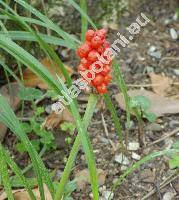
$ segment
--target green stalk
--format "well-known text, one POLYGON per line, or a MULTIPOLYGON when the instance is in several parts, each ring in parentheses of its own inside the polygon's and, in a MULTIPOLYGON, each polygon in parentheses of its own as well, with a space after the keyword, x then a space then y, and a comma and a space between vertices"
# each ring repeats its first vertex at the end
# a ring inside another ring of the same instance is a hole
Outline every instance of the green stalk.
MULTIPOLYGON (((64 189, 66 185, 69 178, 70 174, 71 171, 76 157, 78 152, 81 141, 80 143, 80 135, 78 134, 76 138, 71 151, 67 162, 63 173, 55 195, 55 200, 60 200, 63 196, 64 189)), ((85 130, 86 131, 89 124, 91 120, 96 104, 98 100, 98 97, 92 94, 93 95, 90 95, 88 103, 85 114, 83 119, 83 123, 85 130)))
POLYGON ((117 115, 117 113, 111 100, 110 96, 108 94, 104 94, 103 96, 108 109, 109 109, 110 113, 111 111, 112 118, 114 122, 115 127, 118 133, 120 143, 122 151, 124 151, 125 148, 124 147, 123 140, 123 136, 121 126, 120 120, 117 115))
MULTIPOLYGON (((165 150, 157 152, 152 153, 149 155, 143 158, 127 169, 119 178, 114 184, 112 188, 112 192, 114 192, 119 185, 123 182, 126 177, 137 169, 143 164, 158 157, 169 154, 172 154, 179 153, 179 149, 168 149, 170 150, 165 150)), ((110 199, 110 195, 108 199, 110 199)))
POLYGON ((120 67, 116 62, 116 60, 114 60, 113 63, 113 72, 114 72, 113 74, 115 78, 119 89, 122 93, 124 97, 126 109, 127 117, 127 129, 125 137, 126 141, 126 148, 128 144, 128 137, 130 125, 130 99, 127 92, 127 87, 123 78, 120 67))
MULTIPOLYGON (((86 18, 81 14, 81 41, 84 42, 85 40, 85 34, 87 30, 88 26, 88 22, 86 18)), ((80 6, 83 11, 83 12, 87 13, 87 5, 86 0, 80 0, 80 6)))

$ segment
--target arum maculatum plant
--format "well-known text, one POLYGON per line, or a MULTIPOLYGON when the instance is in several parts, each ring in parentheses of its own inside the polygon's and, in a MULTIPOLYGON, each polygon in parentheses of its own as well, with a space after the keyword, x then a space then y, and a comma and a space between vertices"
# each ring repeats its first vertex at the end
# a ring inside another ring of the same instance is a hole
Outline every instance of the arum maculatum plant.
MULTIPOLYGON (((32 15, 29 17, 20 16, 9 6, 8 1, 0 1, 0 24, 1 28, 0 35, 0 48, 11 56, 16 60, 18 65, 23 65, 27 67, 42 79, 57 95, 61 95, 62 90, 68 92, 67 85, 72 86, 72 80, 62 62, 51 45, 59 45, 76 51, 80 59, 80 63, 78 70, 80 74, 86 70, 91 70, 91 64, 99 58, 110 45, 106 40, 107 32, 103 29, 98 29, 87 14, 87 5, 85 0, 80 0, 80 6, 74 0, 67 0, 81 15, 81 41, 73 37, 51 21, 48 17, 44 15, 25 1, 23 0, 14 0, 15 5, 32 15), (43 53, 50 59, 52 67, 57 64, 61 70, 67 84, 66 86, 61 79, 55 80, 51 73, 38 60, 35 56, 31 54, 19 45, 16 41, 36 42, 43 53), (38 32, 33 29, 33 25, 38 26, 40 31, 44 27, 53 33, 49 35, 38 32), (5 23, 7 23, 14 22, 19 26, 18 30, 8 30, 5 23), (94 28, 88 30, 88 23, 94 28)), ((44 184, 46 184, 52 196, 52 199, 58 200, 65 199, 65 189, 69 181, 70 174, 73 168, 80 146, 82 146, 85 156, 89 171, 91 187, 93 195, 93 199, 99 200, 98 183, 98 179, 94 155, 87 129, 89 125, 99 97, 103 97, 107 107, 111 113, 114 124, 119 137, 119 141, 121 146, 121 150, 124 150, 123 139, 123 135, 121 129, 120 120, 117 115, 117 113, 109 95, 107 89, 108 84, 112 81, 112 75, 124 97, 126 105, 127 117, 127 123, 129 126, 130 120, 129 98, 127 94, 127 89, 119 67, 114 60, 109 60, 109 63, 105 64, 103 70, 95 73, 95 78, 88 83, 97 90, 90 95, 84 116, 81 116, 78 109, 78 103, 75 98, 67 108, 74 116, 77 134, 61 177, 58 184, 53 184, 53 175, 45 166, 42 160, 21 126, 20 122, 4 97, 0 94, 0 122, 4 123, 11 131, 24 145, 31 161, 31 165, 24 169, 22 169, 16 164, 7 150, 0 143, 0 156, 1 154, 0 164, 1 182, 4 186, 8 199, 13 200, 14 198, 12 193, 13 179, 17 177, 21 184, 29 194, 30 199, 37 199, 33 191, 34 184, 28 181, 24 174, 31 166, 36 176, 37 183, 40 193, 41 199, 45 200, 44 184), (9 176, 9 169, 13 172, 13 176, 9 176)), ((9 67, 2 61, 0 63, 6 72, 12 75, 18 83, 22 85, 23 83, 9 67)), ((113 191, 120 183, 137 165, 135 165, 121 177, 117 183, 113 186, 113 191)), ((151 160, 154 156, 152 156, 146 160, 151 160)), ((91 78, 90 74, 87 74, 88 78, 91 78)), ((155 155, 156 156, 163 155, 163 153, 155 155)))

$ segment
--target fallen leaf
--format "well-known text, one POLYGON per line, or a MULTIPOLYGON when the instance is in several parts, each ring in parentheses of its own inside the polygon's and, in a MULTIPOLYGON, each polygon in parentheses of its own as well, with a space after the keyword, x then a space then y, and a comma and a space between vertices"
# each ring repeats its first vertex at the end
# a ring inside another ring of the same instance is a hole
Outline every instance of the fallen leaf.
MULTIPOLYGON (((78 190, 83 190, 86 186, 86 185, 90 183, 90 179, 88 169, 84 169, 80 171, 75 174, 75 178, 77 182, 77 186, 78 190)), ((104 170, 100 169, 97 169, 98 178, 98 182, 100 186, 104 184, 106 179, 106 174, 107 174, 104 170)))
POLYGON ((157 94, 161 95, 162 96, 166 96, 167 92, 171 89, 172 79, 166 76, 160 75, 161 74, 150 73, 149 75, 151 80, 152 86, 153 91, 157 94))
POLYGON ((57 114, 54 112, 53 112, 48 116, 46 118, 42 125, 42 128, 46 128, 48 130, 54 130, 52 129, 57 128, 59 127, 61 123, 66 122, 72 122, 73 124, 74 120, 71 113, 66 109, 64 110, 63 110, 61 114, 57 114))
MULTIPOLYGON (((18 109, 20 102, 20 100, 17 94, 18 94, 19 88, 19 87, 18 83, 14 82, 15 83, 10 83, 5 85, 0 88, 0 94, 1 94, 6 98, 9 103, 11 107, 14 111, 18 109), (10 86, 10 91, 9 89, 10 86)), ((7 128, 4 124, 0 123, 0 141, 4 141, 3 140, 7 131, 7 128)))
MULTIPOLYGON (((42 80, 28 68, 25 70, 24 70, 23 74, 24 82, 25 86, 30 87, 38 87, 42 89, 48 89, 48 87, 46 83, 42 80)), ((57 74, 62 78, 63 82, 65 79, 62 74, 61 70, 57 64, 56 64, 53 66, 48 58, 45 58, 41 60, 41 62, 51 74, 54 78, 55 79, 57 79, 56 74, 57 74)), ((67 70, 70 76, 71 74, 72 76, 73 70, 69 67, 65 66, 65 67, 67 70)))
MULTIPOLYGON (((24 189, 17 189, 19 190, 14 190, 12 191, 14 198, 14 200, 31 200, 31 199, 28 194, 28 192, 24 189)), ((45 196, 45 200, 52 200, 52 197, 46 185, 44 183, 44 190, 45 196)), ((37 200, 41 200, 40 195, 39 189, 37 188, 36 188, 31 191, 33 191, 35 196, 36 196, 37 200)), ((5 192, 3 192, 0 196, 0 200, 6 200, 7 198, 7 196, 5 192)))
MULTIPOLYGON (((132 90, 128 91, 128 95, 131 97, 140 96, 144 96, 149 99, 151 103, 151 107, 150 107, 149 111, 152 112, 158 117, 162 116, 166 114, 174 114, 179 113, 179 100, 176 99, 176 100, 166 97, 161 96, 154 93, 150 91, 144 90, 145 89, 141 90, 132 90)), ((122 109, 125 110, 125 104, 123 96, 120 94, 115 95, 115 97, 116 100, 119 104, 122 109)))
POLYGON ((154 183, 155 179, 155 171, 150 169, 145 169, 141 172, 140 176, 141 180, 146 183, 154 183))

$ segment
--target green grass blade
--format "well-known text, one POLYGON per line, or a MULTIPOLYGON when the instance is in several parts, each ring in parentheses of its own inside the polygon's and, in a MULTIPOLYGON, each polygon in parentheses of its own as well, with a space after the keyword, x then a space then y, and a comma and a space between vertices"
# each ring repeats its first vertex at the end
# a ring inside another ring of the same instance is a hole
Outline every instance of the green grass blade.
POLYGON ((16 75, 4 62, 0 60, 0 65, 2 65, 2 66, 13 78, 17 81, 19 85, 23 85, 22 84, 20 80, 16 75))
MULTIPOLYGON (((63 173, 59 184, 57 188, 57 191, 55 196, 55 200, 61 199, 62 198, 65 186, 66 185, 68 180, 69 180, 70 173, 74 164, 74 162, 76 158, 79 148, 80 144, 80 134, 78 134, 76 138, 71 151, 67 162, 63 173)), ((83 123, 85 130, 86 132, 87 130, 87 128, 91 120, 94 110, 96 106, 97 100, 98 102, 98 97, 92 94, 89 98, 88 103, 85 114, 83 118, 83 123)))
POLYGON ((18 177, 21 181, 23 185, 28 193, 32 200, 35 200, 36 199, 32 191, 32 189, 25 177, 23 175, 21 171, 17 165, 10 156, 9 153, 10 152, 7 152, 1 145, 0 149, 1 147, 2 152, 6 159, 6 161, 9 166, 12 170, 18 177))
MULTIPOLYGON (((62 93, 61 92, 62 86, 59 85, 49 73, 49 71, 45 69, 41 63, 31 55, 11 40, 10 39, 5 37, 5 36, 0 35, 0 47, 7 51, 8 52, 25 65, 31 69, 47 83, 58 94, 62 93)), ((83 147, 87 160, 89 168, 92 185, 93 194, 95 199, 98 199, 98 192, 97 175, 95 163, 91 145, 87 134, 84 130, 83 124, 82 124, 80 115, 79 114, 78 110, 75 103, 73 101, 70 105, 73 116, 75 116, 75 120, 77 127, 78 130, 80 134, 80 137, 83 147)))
MULTIPOLYGON (((91 19, 86 13, 83 9, 81 9, 79 5, 73 0, 68 0, 69 3, 79 12, 80 12, 80 13, 83 17, 87 19, 87 20, 96 31, 97 28, 96 26, 91 19)), ((86 0, 81 0, 84 1, 86 0)))
POLYGON ((15 2, 16 2, 22 6, 31 13, 32 13, 37 17, 43 21, 45 23, 49 25, 47 26, 52 28, 51 29, 55 30, 61 37, 69 43, 72 43, 75 47, 75 42, 79 42, 79 41, 70 35, 66 32, 62 30, 59 26, 55 25, 50 19, 41 13, 36 9, 29 4, 22 0, 15 0, 15 2))
POLYGON ((123 173, 115 183, 113 187, 112 188, 112 192, 114 192, 114 191, 122 182, 126 177, 137 169, 143 164, 147 162, 156 158, 156 157, 160 157, 164 155, 170 154, 179 153, 179 149, 167 149, 169 150, 165 150, 157 152, 152 153, 149 155, 143 158, 134 164, 125 171, 125 173, 123 173))
MULTIPOLYGON (((86 18, 82 15, 81 16, 81 41, 84 42, 85 40, 85 34, 87 30, 88 26, 88 22, 86 18)), ((80 0, 80 6, 84 13, 87 13, 87 4, 86 0, 80 0)))
POLYGON ((33 146, 26 135, 23 131, 20 126, 20 123, 12 110, 7 102, 7 101, 1 94, 0 96, 0 121, 5 124, 8 128, 10 128, 13 133, 17 136, 24 145, 29 154, 30 157, 36 174, 38 182, 40 194, 41 194, 41 199, 45 199, 44 193, 43 182, 43 177, 46 181, 46 183, 52 193, 53 191, 53 185, 48 174, 46 169, 33 146))
POLYGON ((2 179, 3 184, 8 198, 8 200, 14 200, 12 192, 12 189, 10 184, 10 180, 8 172, 8 170, 6 162, 6 158, 4 154, 3 155, 2 146, 0 143, 0 171, 2 179))
POLYGON ((66 79, 68 86, 70 86, 72 82, 71 78, 68 73, 65 67, 60 59, 51 47, 47 45, 44 41, 40 36, 40 35, 36 33, 36 32, 32 30, 30 26, 23 21, 21 20, 20 16, 15 13, 15 15, 12 15, 6 12, 7 15, 18 22, 20 26, 26 30, 26 31, 30 32, 33 37, 36 38, 37 41, 45 53, 50 59, 53 68, 54 64, 58 64, 62 72, 62 73, 66 79))
MULTIPOLYGON (((94 156, 93 153, 92 148, 89 137, 86 130, 85 129, 84 124, 82 123, 80 115, 76 106, 75 102, 72 99, 72 101, 70 104, 71 111, 74 117, 75 122, 79 133, 80 135, 81 141, 86 158, 89 170, 91 185, 94 197, 93 195, 94 200, 95 199, 98 199, 99 196, 98 191, 98 180, 97 173, 94 156)), ((66 86, 64 85, 63 81, 59 78, 58 77, 59 84, 63 89, 66 93, 68 96, 68 90, 66 86)))
POLYGON ((111 113, 114 124, 116 129, 118 133, 119 139, 121 145, 121 149, 124 150, 123 140, 123 136, 121 126, 120 120, 117 115, 117 113, 111 100, 110 96, 107 94, 102 95, 104 96, 105 103, 107 106, 107 107, 111 113))
MULTIPOLYGON (((33 41, 37 42, 37 40, 30 32, 22 31, 10 31, 6 32, 0 31, 0 34, 2 34, 9 37, 13 40, 28 41, 33 41)), ((69 48, 70 47, 72 49, 76 49, 72 46, 69 46, 66 42, 66 41, 53 36, 49 36, 44 34, 39 33, 38 35, 47 43, 49 44, 61 46, 69 48)))
POLYGON ((127 129, 125 138, 126 140, 126 147, 128 144, 127 145, 128 141, 128 133, 130 126, 130 97, 128 95, 127 91, 127 87, 124 80, 121 72, 120 67, 116 62, 114 59, 113 64, 113 74, 116 80, 117 84, 117 85, 119 89, 122 93, 124 97, 126 110, 127 121, 126 126, 127 124, 127 129))

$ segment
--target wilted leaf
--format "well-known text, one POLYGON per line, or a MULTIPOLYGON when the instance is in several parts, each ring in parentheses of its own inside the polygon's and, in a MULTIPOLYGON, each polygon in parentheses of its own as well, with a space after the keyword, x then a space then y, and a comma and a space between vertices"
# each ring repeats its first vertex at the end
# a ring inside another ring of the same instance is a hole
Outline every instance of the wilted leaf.
MULTIPOLYGON (((27 191, 23 189, 18 189, 20 190, 13 190, 12 193, 13 191, 14 200, 31 200, 31 198, 29 196, 27 191)), ((46 196, 45 200, 52 200, 52 197, 46 185, 44 183, 44 188, 45 198, 46 196)), ((39 189, 38 188, 34 188, 36 189, 33 189, 33 191, 35 195, 37 198, 37 200, 41 200, 40 195, 39 189)), ((0 200, 6 200, 7 198, 7 196, 5 192, 0 195, 0 200)))
MULTIPOLYGON (((166 114, 174 114, 179 113, 179 100, 171 99, 172 98, 163 97, 152 92, 145 90, 131 90, 127 92, 130 97, 141 96, 143 96, 149 99, 150 100, 151 106, 149 110, 149 112, 151 112, 153 113, 158 117, 162 116, 166 114)), ((118 95, 115 95, 116 100, 119 104, 121 108, 125 110, 125 104, 123 96, 120 94, 116 94, 118 95)))
POLYGON ((57 114, 54 112, 51 113, 45 120, 42 125, 42 127, 48 129, 46 130, 51 130, 55 128, 58 128, 59 127, 61 123, 66 122, 72 122, 73 124, 74 120, 70 112, 66 109, 60 114, 57 114))
POLYGON ((152 84, 152 88, 155 93, 161 95, 161 96, 165 96, 170 89, 171 89, 171 85, 173 81, 168 77, 153 73, 152 74, 151 72, 150 77, 152 84))
MULTIPOLYGON (((18 96, 17 95, 19 90, 19 86, 18 83, 14 82, 15 83, 10 83, 5 85, 0 88, 0 94, 2 94, 5 98, 6 96, 6 98, 9 103, 11 107, 14 111, 18 109, 18 107, 20 104, 20 100, 18 96), (10 92, 9 89, 9 85, 10 87, 10 92)), ((7 127, 4 124, 0 123, 0 140, 1 142, 4 138, 7 131, 7 127)))
MULTIPOLYGON (((46 83, 42 81, 39 77, 30 70, 29 69, 28 67, 23 73, 24 82, 25 86, 30 87, 37 87, 37 86, 42 89, 48 89, 48 87, 46 83)), ((57 79, 56 76, 57 73, 61 79, 62 77, 62 80, 65 80, 63 76, 59 66, 57 64, 53 65, 51 63, 49 59, 47 58, 45 58, 41 60, 41 62, 48 70, 54 78, 55 79, 57 79)), ((66 66, 67 72, 68 70, 69 75, 72 75, 73 71, 71 68, 66 66)))

